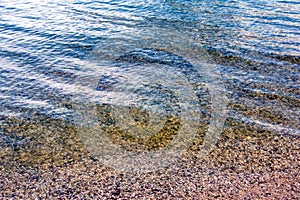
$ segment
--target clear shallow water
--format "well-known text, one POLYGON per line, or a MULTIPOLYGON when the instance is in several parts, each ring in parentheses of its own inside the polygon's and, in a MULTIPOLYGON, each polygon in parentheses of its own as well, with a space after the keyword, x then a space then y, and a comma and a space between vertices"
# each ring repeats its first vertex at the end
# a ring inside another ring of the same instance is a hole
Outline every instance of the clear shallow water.
MULTIPOLYGON (((285 1, 274 0, 270 1, 163 1, 156 0, 150 1, 37 1, 0 1, 0 114, 4 124, 7 117, 27 118, 45 115, 50 118, 61 118, 71 121, 75 111, 70 105, 76 96, 83 97, 78 90, 78 85, 82 86, 82 78, 86 76, 90 93, 93 97, 92 91, 103 90, 100 96, 100 101, 111 103, 109 87, 114 84, 111 70, 120 65, 135 67, 134 63, 128 64, 128 57, 116 64, 114 54, 120 53, 119 46, 127 46, 127 51, 133 50, 139 45, 152 47, 152 53, 146 54, 143 62, 169 65, 170 60, 185 59, 176 57, 166 58, 162 55, 150 55, 157 52, 151 45, 151 39, 155 43, 159 41, 171 43, 173 38, 180 45, 175 47, 183 56, 190 52, 189 45, 196 45, 211 55, 202 62, 214 63, 221 75, 228 99, 228 118, 261 127, 270 131, 299 134, 300 76, 300 5, 297 0, 285 1), (116 49, 109 53, 113 58, 103 58, 105 44, 116 44, 116 49), (99 74, 85 73, 96 59, 99 74), (134 41, 133 45, 126 45, 127 41, 134 41), (100 86, 95 83, 100 80, 100 86)), ((116 75, 132 79, 133 74, 137 74, 140 70, 126 71, 119 70, 116 75)), ((136 57, 131 55, 130 59, 136 62, 143 57, 143 52, 138 51, 136 57)), ((13 139, 2 136, 0 144, 13 139)), ((188 68, 189 64, 179 64, 174 67, 188 68)), ((187 78, 192 71, 181 69, 187 78)), ((163 68, 157 67, 158 72, 163 73, 163 68)), ((173 52, 171 48, 163 50, 173 52)), ((194 82, 191 77, 188 82, 194 82)))

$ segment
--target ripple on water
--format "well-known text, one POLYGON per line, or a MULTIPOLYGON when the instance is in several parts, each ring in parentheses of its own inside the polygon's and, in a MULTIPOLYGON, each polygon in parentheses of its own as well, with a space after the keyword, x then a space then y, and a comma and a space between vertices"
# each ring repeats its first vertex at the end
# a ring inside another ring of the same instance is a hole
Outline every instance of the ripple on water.
MULTIPOLYGON (((111 93, 115 85, 126 77, 130 80, 152 74, 137 67, 140 63, 148 64, 150 70, 160 70, 162 75, 170 70, 174 74, 174 67, 180 68, 180 72, 187 77, 192 86, 199 89, 200 105, 209 111, 209 103, 207 84, 197 85, 193 70, 186 60, 193 45, 198 45, 200 53, 204 51, 213 57, 208 63, 214 63, 221 76, 228 99, 229 119, 250 125, 256 125, 273 133, 299 134, 299 97, 299 59, 300 51, 299 47, 300 5, 297 0, 285 1, 274 0, 270 1, 197 1, 192 2, 180 1, 107 1, 103 2, 93 1, 30 1, 26 3, 19 1, 3 0, 0 7, 0 115, 4 119, 1 121, 0 144, 1 148, 31 148, 41 150, 39 139, 47 143, 46 137, 59 140, 57 150, 64 147, 60 144, 63 140, 48 135, 42 118, 35 126, 31 126, 31 122, 44 117, 55 122, 64 119, 70 126, 74 126, 74 96, 83 95, 78 89, 81 84, 77 80, 84 80, 87 98, 97 93, 103 103, 111 103, 111 93), (17 127, 26 124, 31 127, 24 130, 37 134, 36 130, 43 130, 35 141, 33 135, 27 137, 25 132, 20 129, 11 129, 6 127, 7 122, 17 127), (100 74, 90 74, 89 67, 95 67, 91 61, 91 55, 103 60, 100 74), (103 41, 109 42, 113 38, 123 38, 118 41, 114 40, 115 44, 114 54, 103 57, 105 48, 103 41), (151 38, 161 43, 178 44, 168 49, 154 49, 155 43, 151 38), (130 40, 144 47, 137 51, 127 44, 130 40), (126 46, 126 56, 122 50, 122 46, 126 46), (169 52, 180 52, 179 56, 169 52)), ((163 90, 159 85, 149 85, 148 89, 159 88, 163 90)), ((143 96, 158 94, 151 90, 143 96)), ((63 122, 57 122, 57 126, 64 127, 63 122)), ((206 119, 211 115, 200 113, 206 119)), ((183 89, 186 84, 177 82, 183 89)), ((140 84, 144 78, 135 82, 140 84)), ((65 138, 63 131, 59 132, 65 138)), ((26 157, 30 154, 21 154, 26 157)), ((160 96, 166 98, 171 96, 160 96)))

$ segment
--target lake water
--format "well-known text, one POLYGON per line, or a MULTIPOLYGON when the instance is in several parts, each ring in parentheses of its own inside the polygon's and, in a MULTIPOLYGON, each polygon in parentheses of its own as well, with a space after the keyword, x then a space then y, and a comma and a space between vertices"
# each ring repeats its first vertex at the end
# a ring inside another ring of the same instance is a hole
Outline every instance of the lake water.
MULTIPOLYGON (((1 0, 0 5, 0 111, 2 127, 12 118, 30 121, 41 116, 51 119, 61 119, 79 126, 83 123, 91 123, 90 119, 74 118, 78 113, 72 104, 96 102, 106 104, 126 105, 137 104, 146 99, 152 102, 174 102, 168 92, 154 92, 170 89, 172 81, 176 79, 176 87, 183 96, 191 94, 186 84, 196 84, 203 83, 204 92, 194 91, 205 104, 215 103, 210 97, 203 98, 210 95, 206 88, 217 84, 221 93, 227 97, 218 103, 226 105, 226 119, 256 126, 275 133, 300 134, 300 13, 300 3, 296 0, 283 1, 279 0, 186 1, 176 0, 160 0, 122 1, 108 0, 104 1, 70 0, 61 1, 9 0, 1 0), (200 75, 191 65, 201 59, 200 75), (139 91, 143 89, 147 91, 137 93, 132 91, 139 91), (207 78, 207 73, 216 78, 207 78), (150 86, 152 79, 156 83, 150 86), (132 92, 137 96, 128 96, 132 92)), ((22 143, 22 137, 11 136, 2 128, 0 132, 0 143, 1 147, 22 143)), ((156 115, 180 113, 171 105, 158 103, 155 108, 156 115)), ((203 115, 213 115, 203 104, 203 115)), ((186 101, 192 105, 195 99, 186 101)), ((216 104, 219 93, 215 93, 216 104)), ((155 105, 147 103, 143 107, 155 105)), ((13 126, 19 126, 17 121, 13 126)))

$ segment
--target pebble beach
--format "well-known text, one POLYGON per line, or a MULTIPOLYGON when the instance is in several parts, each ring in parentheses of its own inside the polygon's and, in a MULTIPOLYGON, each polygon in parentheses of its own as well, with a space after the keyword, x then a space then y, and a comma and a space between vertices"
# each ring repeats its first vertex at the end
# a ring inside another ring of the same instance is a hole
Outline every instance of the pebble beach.
POLYGON ((250 199, 300 199, 300 45, 299 40, 300 20, 300 0, 283 1, 279 0, 186 1, 180 0, 96 1, 82 0, 46 1, 25 0, 0 0, 0 199, 196 199, 250 199))
MULTIPOLYGON (((39 156, 34 156, 34 150, 22 151, 8 149, 5 156, 2 150, 0 178, 0 199, 298 199, 300 192, 300 180, 299 176, 300 154, 299 135, 276 134, 266 131, 253 128, 237 122, 227 120, 227 124, 216 145, 205 156, 200 156, 200 145, 195 144, 181 156, 176 163, 153 172, 137 174, 120 172, 102 164, 88 153, 80 143, 68 143, 68 138, 63 139, 60 133, 61 140, 52 144, 44 145, 44 155, 39 150, 39 156)), ((66 126, 59 131, 70 131, 70 127, 66 126)), ((50 131, 52 125, 46 123, 39 128, 46 125, 50 131)), ((76 142, 76 135, 71 139, 76 142)), ((27 125, 23 125, 23 128, 29 129, 27 125)))

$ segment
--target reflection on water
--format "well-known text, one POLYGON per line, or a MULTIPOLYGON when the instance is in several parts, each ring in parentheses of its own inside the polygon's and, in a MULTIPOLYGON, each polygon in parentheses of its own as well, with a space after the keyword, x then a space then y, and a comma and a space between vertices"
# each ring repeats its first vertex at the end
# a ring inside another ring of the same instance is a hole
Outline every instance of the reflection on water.
MULTIPOLYGON (((151 69, 159 74, 164 74, 162 66, 154 68, 155 64, 173 66, 172 73, 181 72, 191 85, 196 84, 198 80, 186 60, 191 53, 190 46, 197 45, 199 51, 205 51, 210 54, 209 59, 203 57, 202 63, 207 63, 206 70, 210 71, 209 64, 216 63, 215 67, 221 74, 228 99, 228 124, 235 122, 243 123, 276 133, 300 134, 299 111, 300 102, 299 81, 300 48, 299 37, 300 23, 299 19, 300 5, 296 0, 286 1, 273 0, 269 1, 179 1, 144 0, 140 1, 64 1, 12 1, 5 0, 0 2, 0 117, 0 147, 12 149, 16 146, 24 149, 38 146, 31 134, 27 135, 19 128, 24 120, 27 127, 35 126, 39 118, 51 119, 74 126, 74 98, 83 95, 77 88, 86 82, 87 99, 92 100, 94 94, 100 95, 101 103, 112 103, 110 95, 113 89, 113 85, 124 77, 139 77, 137 84, 147 83, 151 69), (147 51, 158 41, 170 44, 176 40, 173 49, 153 49, 155 53, 160 55, 156 57, 147 51), (115 46, 113 54, 104 54, 105 45, 111 41, 115 46), (143 47, 143 51, 129 51, 133 46, 127 45, 128 40, 143 47), (135 67, 137 62, 144 62, 152 66, 144 71, 135 67), (125 45, 130 54, 119 57, 125 50, 120 48, 125 45), (91 66, 97 67, 98 73, 93 74, 89 72, 91 66), (181 57, 170 55, 175 50, 181 57), (108 59, 109 55, 120 60, 108 59), (95 58, 101 61, 95 65, 95 58), (118 42, 112 38, 122 38, 118 42), (179 71, 174 70, 174 66, 179 67, 179 71)), ((204 98, 208 94, 206 86, 211 83, 202 76, 201 82, 206 83, 198 90, 198 104, 206 107, 199 107, 201 115, 210 117, 209 106, 212 102, 204 98)), ((166 98, 161 94, 155 93, 148 88, 150 93, 156 97, 156 101, 166 98)), ((185 83, 179 80, 178 84, 184 88, 185 83)), ((123 101, 128 98, 119 94, 123 101)), ((157 107, 157 115, 162 110, 157 107)), ((37 130, 32 127, 25 130, 37 130)))

